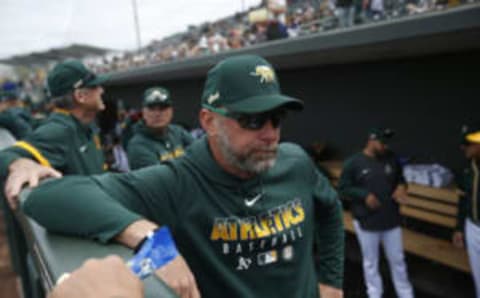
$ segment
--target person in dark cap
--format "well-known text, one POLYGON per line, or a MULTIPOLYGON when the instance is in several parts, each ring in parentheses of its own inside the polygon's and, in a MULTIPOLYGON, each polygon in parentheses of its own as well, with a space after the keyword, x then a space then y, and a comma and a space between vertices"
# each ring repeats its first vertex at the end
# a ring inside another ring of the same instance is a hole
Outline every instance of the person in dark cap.
POLYGON ((185 150, 193 141, 192 136, 184 129, 177 125, 171 124, 173 113, 172 101, 168 90, 161 87, 153 87, 146 90, 143 97, 143 107, 142 114, 143 120, 137 125, 135 134, 128 144, 127 148, 129 164, 131 169, 137 169, 161 163, 184 155, 185 150))
POLYGON ((98 112, 104 110, 105 106, 102 100, 103 89, 101 85, 109 78, 105 75, 97 76, 85 67, 79 60, 69 60, 58 64, 48 73, 47 84, 49 94, 56 108, 47 121, 28 136, 1 152, 0 165, 0 171, 4 176, 8 176, 5 186, 5 192, 11 206, 15 208, 15 198, 24 183, 36 184, 39 178, 51 174, 55 176, 77 174, 81 175, 98 174, 104 172, 104 157, 94 121, 98 112), (44 165, 44 169, 35 166, 37 164, 44 165), (34 169, 42 169, 39 173, 34 169))
POLYGON ((0 92, 0 126, 6 129, 17 139, 21 139, 25 137, 32 131, 31 122, 31 118, 29 114, 26 110, 19 105, 20 101, 18 98, 18 91, 16 85, 13 83, 4 83, 0 92))
POLYGON ((465 170, 459 186, 462 192, 458 205, 457 224, 452 240, 455 246, 460 247, 464 247, 464 240, 467 245, 467 250, 469 258, 476 291, 476 297, 480 297, 480 123, 462 126, 462 148, 466 157, 470 162, 470 167, 465 170))
POLYGON ((156 273, 182 297, 256 297, 273 297, 312 298, 319 297, 319 287, 322 298, 343 297, 344 235, 341 204, 335 191, 325 177, 319 173, 309 157, 297 144, 279 143, 282 122, 289 111, 303 109, 302 101, 282 94, 276 73, 270 64, 259 56, 241 55, 224 59, 209 71, 202 98, 202 107, 199 114, 200 122, 206 133, 205 137, 191 144, 182 158, 173 159, 163 164, 121 174, 107 174, 89 177, 65 177, 36 187, 21 207, 26 213, 48 229, 64 233, 87 236, 104 242, 115 240, 129 247, 136 247, 146 235, 159 226, 165 226, 171 230, 180 254, 156 273), (77 219, 88 215, 89 220, 81 224, 71 224, 73 213, 77 219), (313 257, 313 248, 317 241, 318 258, 313 257))
POLYGON ((354 224, 356 235, 359 241, 363 259, 363 269, 368 297, 373 298, 380 298, 383 294, 383 287, 381 277, 378 269, 379 265, 379 248, 382 243, 389 264, 395 289, 398 297, 403 298, 413 297, 414 293, 408 277, 404 256, 400 223, 399 203, 405 203, 407 199, 406 184, 403 175, 402 168, 393 152, 389 150, 388 143, 394 135, 392 129, 374 128, 369 133, 367 142, 362 152, 357 153, 348 159, 345 163, 339 183, 339 191, 341 195, 351 201, 351 208, 354 218, 354 224))

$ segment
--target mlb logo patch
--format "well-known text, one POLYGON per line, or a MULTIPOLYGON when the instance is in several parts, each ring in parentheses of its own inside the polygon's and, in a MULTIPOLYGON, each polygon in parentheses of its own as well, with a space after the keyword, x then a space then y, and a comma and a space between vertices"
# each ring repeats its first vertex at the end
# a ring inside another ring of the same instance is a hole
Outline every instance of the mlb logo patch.
POLYGON ((276 250, 272 250, 257 255, 257 262, 259 266, 263 266, 268 265, 274 263, 278 261, 278 254, 276 250))

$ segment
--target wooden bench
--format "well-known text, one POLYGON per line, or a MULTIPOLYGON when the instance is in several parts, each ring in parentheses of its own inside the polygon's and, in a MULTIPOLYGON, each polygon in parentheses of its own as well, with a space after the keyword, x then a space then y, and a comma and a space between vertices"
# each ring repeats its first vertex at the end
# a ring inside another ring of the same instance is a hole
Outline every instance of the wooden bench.
MULTIPOLYGON (((440 189, 414 184, 408 184, 408 191, 409 198, 408 203, 400 207, 400 213, 405 217, 412 218, 421 222, 447 229, 452 232, 456 225, 457 205, 459 198, 459 191, 454 188, 446 189, 444 188, 440 189)), ((439 263, 464 272, 470 272, 468 258, 465 250, 457 248, 448 240, 437 237, 416 231, 402 226, 404 248, 407 252, 439 263)), ((329 161, 327 162, 322 162, 321 166, 328 171, 331 177, 332 184, 336 186, 341 175, 342 161, 329 161)), ((348 211, 344 211, 344 222, 345 228, 348 232, 354 233, 352 214, 348 211)))

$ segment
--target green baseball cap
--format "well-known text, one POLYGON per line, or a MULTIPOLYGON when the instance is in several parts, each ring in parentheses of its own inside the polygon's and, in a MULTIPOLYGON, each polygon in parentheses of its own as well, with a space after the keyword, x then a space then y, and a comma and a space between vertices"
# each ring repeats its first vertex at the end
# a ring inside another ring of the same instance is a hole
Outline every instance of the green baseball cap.
POLYGON ((223 108, 230 112, 251 114, 269 111, 281 106, 294 110, 299 110, 303 109, 303 101, 281 94, 279 83, 273 67, 267 61, 261 57, 253 55, 241 55, 228 58, 220 62, 209 71, 207 77, 202 97, 202 107, 209 109, 214 109, 223 108))
POLYGON ((158 105, 165 106, 171 106, 172 104, 170 94, 168 90, 162 87, 153 87, 148 89, 144 92, 143 99, 143 106, 145 107, 149 107, 158 105))
POLYGON ((463 145, 472 144, 470 143, 480 144, 480 123, 475 123, 468 125, 464 125, 462 126, 461 135, 461 142, 463 145))
POLYGON ((393 130, 389 128, 377 128, 379 127, 370 129, 368 138, 371 140, 377 140, 381 142, 382 143, 386 144, 391 140, 394 135, 395 134, 393 130))
POLYGON ((81 61, 77 60, 67 60, 67 61, 59 63, 48 73, 47 80, 47 87, 51 97, 56 97, 64 95, 75 89, 89 87, 93 87, 101 85, 109 79, 109 75, 97 75, 87 69, 81 61))

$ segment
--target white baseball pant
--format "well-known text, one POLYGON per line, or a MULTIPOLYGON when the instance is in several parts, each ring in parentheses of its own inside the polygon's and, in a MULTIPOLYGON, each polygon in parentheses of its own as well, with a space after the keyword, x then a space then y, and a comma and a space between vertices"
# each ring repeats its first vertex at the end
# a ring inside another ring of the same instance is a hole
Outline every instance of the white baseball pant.
POLYGON ((467 218, 465 226, 465 230, 467 249, 468 254, 473 277, 476 290, 476 297, 480 298, 480 227, 474 224, 471 220, 467 218))
POLYGON ((408 278, 407 269, 404 257, 401 228, 397 227, 389 230, 377 232, 375 231, 367 231, 362 229, 358 221, 354 220, 354 225, 357 237, 359 241, 363 260, 363 266, 364 278, 366 283, 368 298, 381 298, 383 293, 383 286, 381 277, 378 269, 379 259, 379 251, 380 243, 382 244, 386 255, 397 296, 400 298, 413 298, 414 295, 412 286, 408 278))

